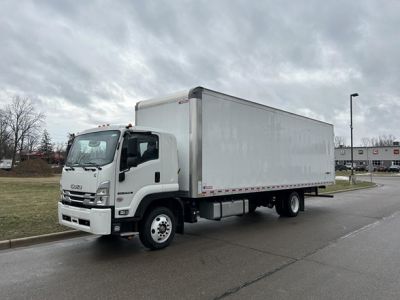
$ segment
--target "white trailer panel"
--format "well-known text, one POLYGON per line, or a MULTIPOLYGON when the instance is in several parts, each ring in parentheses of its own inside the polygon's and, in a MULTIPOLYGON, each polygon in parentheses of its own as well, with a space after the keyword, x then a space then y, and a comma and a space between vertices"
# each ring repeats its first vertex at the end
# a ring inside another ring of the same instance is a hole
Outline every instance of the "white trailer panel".
POLYGON ((180 166, 179 183, 182 191, 191 197, 200 197, 229 194, 247 193, 261 191, 290 189, 331 184, 334 182, 334 162, 333 125, 266 106, 199 87, 167 98, 150 100, 138 103, 136 109, 136 125, 156 127, 175 135, 177 139, 180 166))
POLYGON ((262 190, 281 189, 296 186, 313 186, 327 184, 334 181, 334 165, 333 126, 329 124, 307 118, 261 105, 211 91, 205 90, 203 94, 202 101, 202 192, 211 193, 232 192, 248 192, 258 188, 262 190))

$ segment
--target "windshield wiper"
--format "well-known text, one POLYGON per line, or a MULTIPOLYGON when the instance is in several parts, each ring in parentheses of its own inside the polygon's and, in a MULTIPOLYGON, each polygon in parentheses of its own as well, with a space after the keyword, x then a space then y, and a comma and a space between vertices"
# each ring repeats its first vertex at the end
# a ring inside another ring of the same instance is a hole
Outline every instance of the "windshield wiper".
POLYGON ((83 164, 82 163, 82 167, 86 170, 93 170, 93 169, 89 167, 90 168, 84 167, 87 166, 92 166, 98 169, 99 170, 103 169, 101 167, 101 166, 93 162, 87 162, 83 164))

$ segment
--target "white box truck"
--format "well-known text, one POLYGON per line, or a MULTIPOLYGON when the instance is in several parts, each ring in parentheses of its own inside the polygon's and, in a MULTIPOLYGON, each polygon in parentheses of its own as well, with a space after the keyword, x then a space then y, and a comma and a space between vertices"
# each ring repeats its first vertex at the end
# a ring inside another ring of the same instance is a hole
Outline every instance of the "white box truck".
POLYGON ((102 126, 76 134, 61 177, 61 194, 58 206, 59 222, 63 225, 100 235, 117 235, 129 238, 138 234, 142 243, 150 249, 162 249, 170 244, 176 232, 184 233, 184 222, 196 223, 199 217, 214 220, 251 213, 259 206, 274 208, 281 217, 294 217, 304 209, 304 194, 318 194, 318 188, 334 183, 334 141, 333 125, 200 87, 196 87, 186 92, 136 103, 136 126, 102 126))

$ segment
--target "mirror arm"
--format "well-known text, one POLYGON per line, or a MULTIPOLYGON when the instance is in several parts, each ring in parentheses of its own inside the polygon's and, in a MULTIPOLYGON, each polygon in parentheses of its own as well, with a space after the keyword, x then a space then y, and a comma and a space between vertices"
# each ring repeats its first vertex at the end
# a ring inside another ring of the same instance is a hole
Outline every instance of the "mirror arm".
POLYGON ((119 176, 119 182, 123 182, 125 179, 125 174, 128 170, 129 172, 129 169, 125 169, 125 170, 120 171, 119 176))

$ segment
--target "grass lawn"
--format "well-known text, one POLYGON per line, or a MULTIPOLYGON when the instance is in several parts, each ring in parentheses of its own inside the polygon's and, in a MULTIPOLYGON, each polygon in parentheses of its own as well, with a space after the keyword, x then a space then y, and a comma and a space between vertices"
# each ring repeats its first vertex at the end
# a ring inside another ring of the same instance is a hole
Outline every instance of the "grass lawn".
POLYGON ((0 177, 0 240, 24 237, 67 230, 67 228, 58 225, 57 208, 57 204, 59 197, 59 176, 44 178, 16 178, 0 177))
POLYGON ((341 190, 350 190, 356 188, 360 188, 374 186, 375 184, 368 181, 359 181, 359 179, 355 185, 351 185, 348 180, 336 180, 336 184, 335 185, 327 186, 327 188, 325 189, 319 189, 319 193, 330 193, 341 190))

